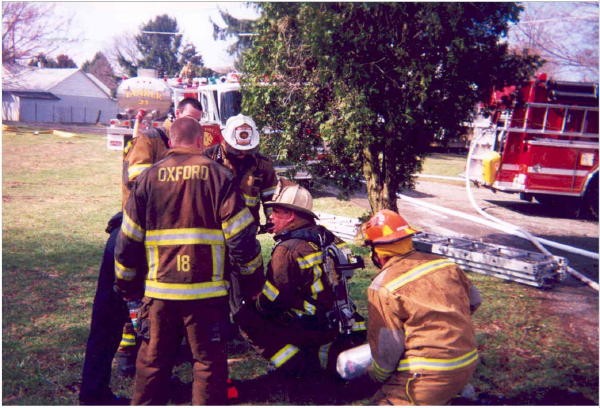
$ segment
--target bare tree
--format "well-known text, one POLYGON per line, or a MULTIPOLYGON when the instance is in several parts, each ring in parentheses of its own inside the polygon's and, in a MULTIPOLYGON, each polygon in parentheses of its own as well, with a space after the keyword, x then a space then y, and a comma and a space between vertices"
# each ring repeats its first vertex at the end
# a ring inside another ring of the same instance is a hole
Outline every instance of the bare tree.
POLYGON ((539 3, 525 3, 525 9, 518 24, 511 31, 511 42, 514 48, 523 51, 540 55, 546 62, 540 70, 558 79, 572 79, 598 81, 598 16, 599 6, 597 2, 539 3))
POLYGON ((112 41, 113 45, 110 49, 106 49, 104 52, 110 62, 111 66, 115 67, 115 72, 121 76, 133 76, 137 67, 123 67, 123 61, 136 61, 142 57, 142 55, 137 45, 135 34, 131 32, 127 32, 114 37, 112 41))
POLYGON ((117 87, 117 80, 113 69, 106 56, 101 52, 97 52, 91 61, 85 61, 81 68, 84 72, 91 73, 103 83, 114 93, 117 87))
POLYGON ((76 40, 68 38, 67 33, 71 23, 71 18, 57 17, 54 13, 55 4, 42 2, 2 2, 2 21, 3 25, 2 42, 2 63, 15 63, 32 58, 41 53, 49 55, 68 42, 72 42, 76 40))

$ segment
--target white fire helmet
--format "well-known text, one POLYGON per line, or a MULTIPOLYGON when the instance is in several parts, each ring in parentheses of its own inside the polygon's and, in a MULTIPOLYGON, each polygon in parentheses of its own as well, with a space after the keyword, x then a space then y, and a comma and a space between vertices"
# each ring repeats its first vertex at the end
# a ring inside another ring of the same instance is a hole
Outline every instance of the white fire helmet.
POLYGON ((240 114, 231 117, 227 120, 223 135, 224 139, 229 146, 237 150, 243 151, 250 150, 257 148, 260 140, 259 133, 256 127, 256 125, 252 118, 240 114))

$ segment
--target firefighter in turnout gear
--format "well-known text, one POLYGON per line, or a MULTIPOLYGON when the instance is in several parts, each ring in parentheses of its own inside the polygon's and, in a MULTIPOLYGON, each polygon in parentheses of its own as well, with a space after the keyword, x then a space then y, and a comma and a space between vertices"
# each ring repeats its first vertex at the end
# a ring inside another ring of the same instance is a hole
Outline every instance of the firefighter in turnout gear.
POLYGON ((288 377, 304 376, 324 369, 334 373, 337 354, 345 349, 361 343, 366 339, 364 320, 357 319, 354 336, 342 336, 337 326, 330 319, 335 300, 331 280, 324 271, 322 245, 334 242, 338 245, 345 244, 323 227, 315 224, 316 215, 312 211, 312 198, 307 189, 283 179, 276 190, 273 200, 265 204, 273 209, 270 218, 272 225, 270 232, 274 233, 275 244, 267 270, 266 281, 255 302, 245 304, 235 317, 244 335, 263 357, 269 361, 272 372, 288 377))
MULTIPOLYGON (((124 150, 123 171, 123 208, 127 201, 131 187, 134 181, 143 171, 147 169, 164 156, 169 147, 168 145, 170 124, 168 127, 158 128, 151 128, 137 133, 124 150)), ((198 121, 202 118, 202 108, 198 100, 191 98, 187 98, 180 101, 175 110, 175 119, 188 116, 198 121)))
MULTIPOLYGON (((105 232, 110 234, 106 244, 100 269, 96 292, 94 299, 89 336, 87 342, 82 374, 82 383, 79 398, 81 405, 120 405, 130 401, 116 396, 109 390, 113 357, 117 360, 119 372, 124 375, 134 375, 137 348, 133 328, 130 322, 127 307, 120 296, 114 292, 113 287, 115 278, 114 251, 117 236, 122 220, 122 212, 118 212, 109 221, 105 232)), ((122 198, 123 206, 127 200, 133 182, 141 173, 163 157, 168 148, 168 140, 165 132, 161 129, 140 130, 137 125, 134 139, 127 145, 123 153, 122 198)), ((198 101, 193 99, 184 99, 177 105, 176 116, 188 116, 198 120, 202 117, 202 109, 198 101)))
MULTIPOLYGON (((123 169, 122 175, 123 179, 123 208, 126 204, 133 183, 141 173, 163 158, 169 148, 170 123, 168 127, 147 129, 138 133, 125 148, 124 152, 123 169)), ((132 376, 135 371, 135 363, 138 346, 135 336, 135 332, 131 323, 127 321, 123 327, 122 338, 116 356, 119 372, 125 376, 132 376)), ((199 121, 202 116, 202 108, 197 99, 187 98, 179 102, 175 111, 175 117, 190 117, 199 121)))
MULTIPOLYGON (((264 203, 272 199, 277 183, 277 176, 271 160, 259 153, 260 136, 254 121, 250 117, 239 114, 228 119, 223 134, 223 138, 220 144, 210 147, 205 152, 206 156, 227 167, 234 174, 234 182, 239 186, 244 198, 245 203, 253 215, 257 226, 260 224, 260 205, 263 204, 264 217, 268 222, 269 216, 269 211, 264 203)), ((230 293, 232 314, 236 314, 241 304, 238 283, 234 279, 230 293)), ((237 329, 232 323, 230 330, 233 337, 238 333, 237 329)))
POLYGON ((243 297, 250 299, 257 295, 264 281, 262 260, 259 243, 256 239, 256 225, 228 169, 203 156, 201 127, 196 120, 184 117, 176 120, 171 127, 172 148, 163 159, 144 172, 136 181, 124 211, 124 216, 115 251, 116 288, 127 301, 143 298, 138 319, 141 343, 138 355, 132 404, 164 405, 168 402, 169 380, 180 341, 179 333, 183 331, 193 357, 192 405, 226 405, 227 362, 222 330, 229 318, 228 293, 230 277, 225 268, 226 253, 237 267, 243 297), (140 267, 147 260, 147 271, 140 267))
POLYGON ((256 222, 260 223, 260 204, 263 203, 264 216, 268 220, 269 213, 264 203, 271 200, 277 184, 277 176, 272 161, 258 152, 260 140, 260 136, 254 121, 250 117, 239 114, 228 119, 223 134, 223 140, 221 144, 206 149, 206 155, 230 169, 239 185, 244 197, 245 202, 255 218, 256 222))
POLYGON ((471 315, 481 303, 480 293, 456 264, 444 258, 414 250, 411 237, 417 232, 398 214, 389 210, 381 210, 360 227, 365 245, 371 246, 373 263, 382 270, 373 280, 368 289, 368 340, 372 356, 372 362, 368 369, 370 377, 383 384, 375 397, 374 403, 382 405, 443 405, 458 394, 469 381, 477 365, 478 355, 471 315))

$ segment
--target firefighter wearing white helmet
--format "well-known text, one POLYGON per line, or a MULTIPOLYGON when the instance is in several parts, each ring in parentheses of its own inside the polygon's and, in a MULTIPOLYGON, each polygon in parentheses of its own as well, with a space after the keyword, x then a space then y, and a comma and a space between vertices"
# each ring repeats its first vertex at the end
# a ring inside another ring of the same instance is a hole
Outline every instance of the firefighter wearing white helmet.
MULTIPOLYGON (((228 119, 223 134, 223 139, 220 144, 212 146, 205 150, 205 155, 228 168, 234 175, 234 184, 239 186, 246 204, 254 218, 256 225, 260 225, 260 204, 263 203, 264 218, 268 220, 269 212, 264 205, 264 203, 272 199, 277 183, 277 176, 272 161, 268 158, 259 153, 259 146, 260 138, 255 122, 248 116, 239 114, 228 119)), ((242 302, 240 294, 242 290, 236 280, 232 279, 230 293, 230 306, 232 315, 236 314, 242 302)), ((228 265, 229 270, 234 266, 228 265)), ((236 328, 230 328, 235 332, 236 328)))
POLYGON ((231 117, 227 120, 223 135, 226 142, 230 148, 243 152, 255 149, 259 146, 260 137, 253 118, 239 114, 231 117))
POLYGON ((368 301, 368 342, 372 357, 368 370, 370 377, 381 384, 381 388, 371 402, 376 405, 444 405, 468 383, 477 365, 478 355, 471 315, 481 302, 480 294, 458 265, 445 258, 414 250, 412 237, 417 231, 398 213, 385 209, 380 211, 360 227, 364 244, 371 247, 374 264, 382 270, 373 280, 367 291, 368 301))
MULTIPOLYGON (((277 182, 277 176, 272 161, 268 158, 259 153, 260 136, 254 120, 248 116, 239 114, 228 119, 223 134, 223 140, 220 145, 211 147, 206 150, 206 155, 229 168, 239 184, 246 203, 254 216, 257 223, 260 223, 260 202, 265 203, 272 198, 277 182)), ((265 208, 265 218, 268 219, 268 213, 265 208)))
POLYGON ((247 302, 235 318, 244 335, 262 356, 268 360, 275 380, 308 375, 324 370, 334 374, 335 361, 340 352, 364 341, 366 337, 363 324, 352 333, 342 336, 337 326, 332 324, 331 318, 334 307, 335 294, 324 264, 323 247, 330 245, 343 246, 344 242, 314 220, 318 217, 312 210, 312 196, 306 189, 286 179, 281 179, 272 201, 265 204, 273 209, 270 217, 275 243, 267 270, 265 283, 261 292, 254 302, 247 302))

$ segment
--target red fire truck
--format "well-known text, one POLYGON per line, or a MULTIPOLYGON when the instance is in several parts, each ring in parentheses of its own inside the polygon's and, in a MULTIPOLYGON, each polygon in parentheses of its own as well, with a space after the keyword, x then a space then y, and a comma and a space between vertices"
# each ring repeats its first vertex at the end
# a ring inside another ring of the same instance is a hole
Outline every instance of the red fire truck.
POLYGON ((468 178, 477 184, 508 193, 519 193, 521 199, 530 201, 534 198, 542 204, 559 205, 572 210, 577 215, 590 215, 597 219, 599 202, 598 177, 599 143, 598 83, 554 81, 542 75, 520 86, 512 86, 493 93, 488 109, 490 115, 490 126, 477 128, 471 143, 468 178))

